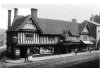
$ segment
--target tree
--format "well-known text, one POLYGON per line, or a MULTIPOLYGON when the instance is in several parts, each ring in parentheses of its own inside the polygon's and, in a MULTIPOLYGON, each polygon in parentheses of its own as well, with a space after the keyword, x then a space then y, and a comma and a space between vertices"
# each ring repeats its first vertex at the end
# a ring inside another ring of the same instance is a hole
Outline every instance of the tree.
POLYGON ((99 15, 95 15, 94 18, 94 22, 100 23, 100 16, 99 15))

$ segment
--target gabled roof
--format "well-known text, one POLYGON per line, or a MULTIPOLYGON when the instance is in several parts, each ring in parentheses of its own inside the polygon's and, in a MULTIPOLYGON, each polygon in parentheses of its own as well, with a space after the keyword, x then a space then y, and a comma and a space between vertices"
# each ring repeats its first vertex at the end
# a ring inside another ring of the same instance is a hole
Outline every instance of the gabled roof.
POLYGON ((98 25, 93 23, 93 22, 85 20, 84 22, 83 20, 83 22, 79 24, 79 32, 81 33, 85 26, 87 25, 91 35, 93 38, 96 38, 96 25, 98 25))
POLYGON ((56 20, 50 19, 38 18, 36 19, 33 17, 29 15, 28 16, 24 16, 20 18, 16 19, 15 20, 13 23, 11 27, 8 31, 17 31, 20 26, 25 22, 27 22, 27 18, 28 19, 31 17, 32 17, 33 21, 35 21, 35 24, 36 22, 38 26, 43 32, 43 34, 54 34, 52 35, 56 34, 54 35, 59 34, 60 34, 60 35, 64 33, 62 32, 67 30, 70 31, 72 35, 79 36, 78 32, 79 34, 78 29, 78 24, 74 22, 75 23, 70 22, 70 21, 56 20))

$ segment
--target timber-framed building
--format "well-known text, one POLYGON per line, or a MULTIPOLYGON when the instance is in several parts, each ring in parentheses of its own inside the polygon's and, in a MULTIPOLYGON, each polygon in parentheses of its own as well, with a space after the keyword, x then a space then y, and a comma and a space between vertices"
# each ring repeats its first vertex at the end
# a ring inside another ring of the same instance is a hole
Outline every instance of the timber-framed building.
POLYGON ((79 30, 77 29, 79 29, 76 19, 72 19, 72 21, 55 20, 51 19, 39 18, 37 16, 37 9, 32 8, 31 10, 31 14, 26 16, 23 16, 17 15, 18 9, 16 8, 14 8, 14 18, 12 24, 11 21, 11 10, 8 10, 8 22, 7 39, 7 46, 8 56, 15 58, 17 56, 22 57, 26 57, 24 56, 28 53, 31 54, 29 53, 36 54, 44 54, 48 53, 57 54, 62 54, 71 52, 71 50, 77 48, 75 47, 80 47, 79 30))

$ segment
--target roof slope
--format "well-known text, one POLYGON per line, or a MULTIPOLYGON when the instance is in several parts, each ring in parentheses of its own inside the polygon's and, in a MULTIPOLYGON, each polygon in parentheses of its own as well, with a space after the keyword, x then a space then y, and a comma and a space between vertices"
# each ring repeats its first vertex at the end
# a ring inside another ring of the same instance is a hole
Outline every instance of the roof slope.
MULTIPOLYGON (((69 30, 70 31, 72 35, 76 35, 79 36, 78 32, 79 34, 78 29, 78 24, 74 22, 73 23, 68 21, 59 20, 47 19, 42 18, 38 18, 36 19, 35 20, 36 22, 42 30, 43 32, 43 34, 63 34, 63 31, 65 31, 69 30)), ((16 31, 16 30, 22 23, 26 21, 26 19, 30 18, 32 16, 29 15, 27 16, 16 19, 15 20, 12 25, 10 29, 7 31, 16 31)), ((33 21, 34 21, 34 20, 33 20, 33 21)))
POLYGON ((72 35, 78 35, 78 27, 77 23, 73 23, 68 21, 56 20, 48 19, 38 18, 37 24, 38 23, 40 27, 41 29, 42 27, 43 32, 46 34, 63 34, 63 31, 65 31, 69 30, 70 31, 72 35))
POLYGON ((28 17, 29 16, 23 17, 25 16, 21 17, 20 16, 16 17, 13 21, 12 26, 6 31, 15 31, 18 27, 19 25, 20 27, 21 23, 23 23, 28 17))
POLYGON ((96 24, 92 24, 94 23, 88 21, 88 25, 91 32, 91 36, 96 39, 96 32, 97 34, 96 29, 96 24))
POLYGON ((88 22, 86 20, 81 23, 79 23, 79 31, 80 35, 81 33, 88 22))

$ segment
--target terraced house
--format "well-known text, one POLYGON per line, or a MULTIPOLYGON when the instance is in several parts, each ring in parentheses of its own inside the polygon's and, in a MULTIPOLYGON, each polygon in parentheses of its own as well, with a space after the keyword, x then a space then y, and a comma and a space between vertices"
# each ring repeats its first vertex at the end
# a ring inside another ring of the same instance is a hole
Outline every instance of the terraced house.
POLYGON ((22 57, 26 57, 24 56, 28 53, 31 54, 29 53, 36 54, 57 54, 68 53, 72 51, 70 50, 77 48, 75 47, 79 47, 80 42, 79 37, 78 25, 76 19, 72 19, 72 21, 55 20, 51 19, 39 18, 37 16, 37 9, 32 8, 31 10, 31 14, 26 16, 22 16, 18 15, 18 9, 16 8, 14 8, 14 18, 12 24, 11 21, 11 10, 8 10, 8 22, 7 39, 7 46, 8 56, 15 58, 17 56, 22 57))

